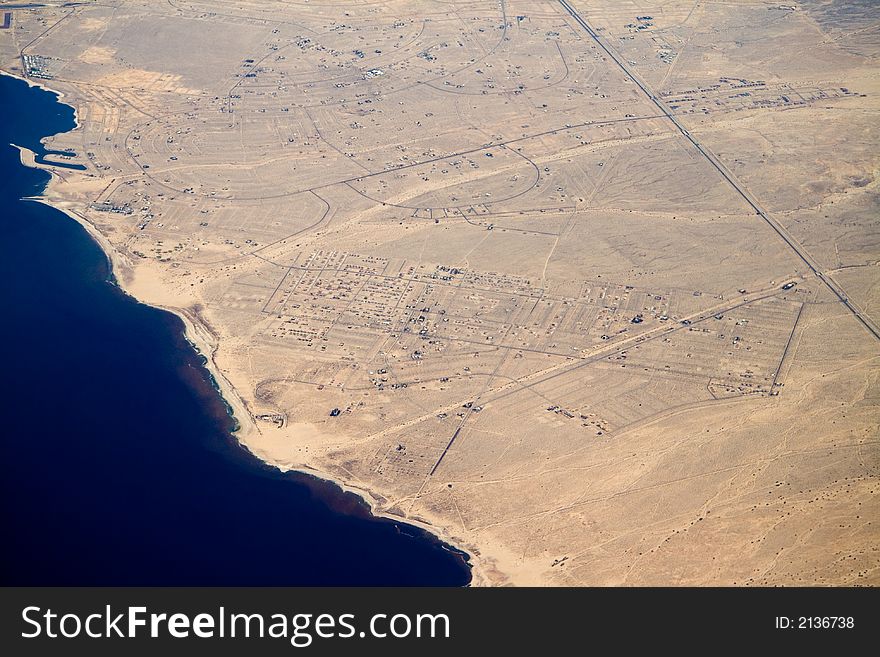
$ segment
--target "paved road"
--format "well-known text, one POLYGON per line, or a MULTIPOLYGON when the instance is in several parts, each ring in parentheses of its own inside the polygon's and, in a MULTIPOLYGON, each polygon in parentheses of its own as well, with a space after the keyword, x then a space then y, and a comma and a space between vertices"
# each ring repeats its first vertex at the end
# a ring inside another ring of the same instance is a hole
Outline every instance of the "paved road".
POLYGON ((880 330, 871 318, 867 316, 851 302, 843 289, 828 275, 821 270, 816 262, 779 222, 772 218, 755 197, 744 187, 715 155, 690 134, 677 118, 643 81, 633 73, 619 55, 612 50, 566 0, 558 0, 565 10, 589 35, 597 44, 617 65, 633 83, 637 85, 647 97, 708 162, 712 165, 755 212, 787 245, 875 338, 880 340, 880 330))

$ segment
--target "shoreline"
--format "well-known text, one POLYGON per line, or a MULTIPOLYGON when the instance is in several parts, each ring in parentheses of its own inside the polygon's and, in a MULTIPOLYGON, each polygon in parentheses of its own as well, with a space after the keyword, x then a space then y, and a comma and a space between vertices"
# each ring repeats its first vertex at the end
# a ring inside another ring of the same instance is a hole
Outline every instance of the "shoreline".
MULTIPOLYGON (((27 198, 63 213, 85 229, 107 258, 111 282, 136 302, 171 313, 180 319, 184 327, 184 337, 204 360, 204 366, 213 379, 218 393, 228 408, 237 426, 230 434, 233 439, 257 459, 282 472, 293 472, 334 485, 343 492, 355 495, 365 504, 371 516, 419 528, 464 556, 471 575, 470 587, 491 586, 480 555, 453 538, 443 529, 422 520, 406 518, 386 513, 378 508, 379 503, 373 491, 351 485, 307 464, 288 466, 261 457, 249 447, 246 440, 247 436, 261 433, 243 398, 218 366, 215 359, 219 344, 205 323, 184 308, 163 304, 145 302, 132 293, 118 272, 127 270, 135 273, 137 267, 114 247, 104 235, 81 214, 69 207, 61 194, 52 193, 59 176, 53 164, 41 165, 35 162, 35 153, 29 149, 13 144, 19 150, 23 166, 43 170, 51 176, 41 194, 27 198)), ((65 94, 45 85, 0 69, 0 74, 24 81, 31 87, 37 87, 57 96, 60 103, 65 94)), ((69 132, 80 128, 77 107, 69 103, 63 103, 73 108, 75 126, 69 132)))

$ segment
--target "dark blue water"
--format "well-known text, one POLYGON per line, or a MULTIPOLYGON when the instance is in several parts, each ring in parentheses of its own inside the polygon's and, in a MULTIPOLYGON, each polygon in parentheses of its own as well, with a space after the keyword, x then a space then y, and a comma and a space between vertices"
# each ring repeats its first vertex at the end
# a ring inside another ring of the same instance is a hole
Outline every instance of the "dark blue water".
POLYGON ((113 285, 106 257, 79 224, 50 207, 20 198, 40 193, 49 178, 47 173, 22 166, 14 143, 44 154, 40 138, 74 128, 74 112, 53 94, 0 75, 0 406, 1 585, 465 585, 471 576, 464 558, 417 528, 372 518, 359 498, 312 478, 267 467, 239 446, 230 433, 234 423, 195 353, 184 339, 182 323, 173 315, 139 304, 113 285))

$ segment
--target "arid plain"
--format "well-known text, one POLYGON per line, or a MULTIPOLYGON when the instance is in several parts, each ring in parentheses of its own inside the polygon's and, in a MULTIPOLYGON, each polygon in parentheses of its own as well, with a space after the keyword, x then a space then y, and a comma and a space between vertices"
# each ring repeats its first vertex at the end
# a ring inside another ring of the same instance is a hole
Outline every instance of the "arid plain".
POLYGON ((79 128, 48 141, 85 170, 57 167, 44 199, 80 220, 105 247, 121 285, 139 300, 180 313, 240 420, 239 440, 267 462, 328 477, 364 494, 377 512, 423 524, 473 556, 475 584, 604 585, 876 585, 880 579, 878 488, 880 405, 880 229, 878 225, 878 142, 880 23, 874 2, 665 1, 309 2, 105 1, 0 5, 0 68, 59 91, 78 111, 79 128))

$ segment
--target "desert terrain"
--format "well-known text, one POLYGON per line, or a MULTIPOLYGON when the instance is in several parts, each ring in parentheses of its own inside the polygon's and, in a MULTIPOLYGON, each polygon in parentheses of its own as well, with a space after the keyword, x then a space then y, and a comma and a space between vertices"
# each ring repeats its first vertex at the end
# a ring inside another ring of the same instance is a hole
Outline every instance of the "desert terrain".
POLYGON ((181 314, 240 422, 239 439, 266 462, 323 476, 362 493, 379 513, 423 525, 472 555, 475 585, 877 585, 880 580, 878 485, 880 407, 880 223, 878 142, 880 25, 875 3, 816 0, 784 4, 759 0, 642 2, 601 0, 448 2, 410 1, 107 1, 0 4, 0 69, 60 92, 77 110, 79 128, 48 141, 60 161, 85 165, 82 171, 45 165, 54 175, 44 199, 82 222, 105 247, 121 286, 141 301, 181 314))

